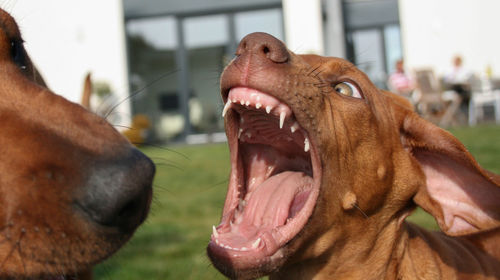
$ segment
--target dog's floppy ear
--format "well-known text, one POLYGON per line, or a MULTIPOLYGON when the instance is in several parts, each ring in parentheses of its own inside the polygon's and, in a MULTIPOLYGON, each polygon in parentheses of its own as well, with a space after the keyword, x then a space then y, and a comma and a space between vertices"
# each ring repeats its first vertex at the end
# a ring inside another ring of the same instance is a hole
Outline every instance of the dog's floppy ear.
POLYGON ((413 112, 408 112, 401 124, 401 138, 404 146, 419 164, 426 177, 426 184, 420 188, 414 197, 414 201, 425 210, 434 216, 442 230, 449 235, 462 235, 490 229, 500 226, 500 177, 482 168, 478 164, 462 143, 449 133, 421 118, 413 112))

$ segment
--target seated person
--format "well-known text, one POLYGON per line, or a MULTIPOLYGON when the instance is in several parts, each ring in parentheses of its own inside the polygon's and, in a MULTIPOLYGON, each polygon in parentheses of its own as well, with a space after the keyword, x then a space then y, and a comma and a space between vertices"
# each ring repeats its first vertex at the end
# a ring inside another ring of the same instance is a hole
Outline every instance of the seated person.
POLYGON ((394 73, 389 76, 388 83, 389 89, 393 92, 409 98, 414 89, 414 85, 412 80, 406 74, 404 70, 404 64, 402 59, 397 60, 395 65, 396 69, 394 73))
POLYGON ((470 80, 472 76, 471 72, 464 67, 462 58, 460 56, 456 56, 453 60, 453 64, 452 68, 447 71, 444 76, 443 81, 445 85, 446 89, 452 90, 458 93, 462 98, 465 104, 467 104, 470 97, 470 80))

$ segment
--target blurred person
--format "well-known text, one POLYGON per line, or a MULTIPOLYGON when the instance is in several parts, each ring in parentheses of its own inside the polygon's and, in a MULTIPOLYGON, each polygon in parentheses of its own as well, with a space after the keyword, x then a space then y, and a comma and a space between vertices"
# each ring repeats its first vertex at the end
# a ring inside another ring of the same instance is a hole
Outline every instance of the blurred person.
POLYGON ((406 97, 409 99, 415 87, 413 82, 411 78, 405 73, 404 68, 404 60, 400 59, 395 62, 395 71, 389 76, 388 83, 389 89, 393 92, 406 97))
POLYGON ((472 77, 472 73, 467 69, 463 66, 463 60, 461 56, 458 55, 453 58, 452 66, 445 74, 443 80, 444 84, 447 89, 452 90, 458 93, 462 98, 464 106, 468 103, 470 96, 470 80, 472 77))

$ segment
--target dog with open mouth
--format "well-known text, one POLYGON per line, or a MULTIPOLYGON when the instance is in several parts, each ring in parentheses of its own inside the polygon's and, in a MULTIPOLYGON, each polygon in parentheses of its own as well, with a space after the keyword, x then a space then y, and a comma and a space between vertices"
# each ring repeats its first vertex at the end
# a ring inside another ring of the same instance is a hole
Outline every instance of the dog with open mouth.
POLYGON ((235 58, 225 69, 221 78, 221 92, 224 105, 223 113, 230 152, 231 170, 228 189, 220 224, 214 227, 207 250, 210 259, 217 269, 230 278, 251 279, 267 275, 274 279, 496 279, 500 276, 500 177, 480 167, 461 143, 449 133, 419 117, 404 98, 376 88, 366 75, 349 62, 339 58, 294 54, 279 40, 265 33, 252 33, 240 42, 235 58), (431 233, 404 220, 418 205, 433 215, 443 232, 431 233))
POLYGON ((77 105, 51 92, 46 86, 27 54, 16 22, 6 11, 0 11, 0 205, 0 279, 71 279, 88 280, 92 278, 91 268, 115 252, 130 239, 136 229, 146 218, 152 198, 152 182, 155 171, 152 161, 136 149, 116 130, 105 120, 77 105))

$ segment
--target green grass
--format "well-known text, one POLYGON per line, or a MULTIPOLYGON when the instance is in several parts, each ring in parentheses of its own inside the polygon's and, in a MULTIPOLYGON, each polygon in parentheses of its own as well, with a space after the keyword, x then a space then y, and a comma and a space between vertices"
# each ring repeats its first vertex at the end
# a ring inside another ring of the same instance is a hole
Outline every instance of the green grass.
MULTIPOLYGON (((157 163, 157 175, 155 181, 155 195, 151 213, 147 221, 138 231, 132 240, 116 255, 95 269, 95 279, 113 279, 127 280, 146 279, 150 280, 179 279, 224 279, 211 265, 205 253, 205 248, 210 237, 212 225, 219 222, 221 210, 224 200, 229 170, 229 155, 226 144, 212 145, 173 147, 169 149, 151 148, 142 149, 157 163)), ((485 126, 473 128, 458 128, 451 131, 466 145, 483 167, 500 174, 500 126, 485 126)), ((420 209, 409 219, 428 228, 436 228, 434 219, 420 209)))
POLYGON ((226 144, 213 145, 178 147, 166 149, 152 148, 142 150, 157 163, 157 173, 154 185, 155 191, 151 214, 146 222, 138 231, 129 244, 114 257, 97 268, 95 272, 97 279, 223 279, 211 265, 205 253, 205 249, 212 231, 212 225, 218 224, 223 204, 229 170, 229 155, 226 144))

